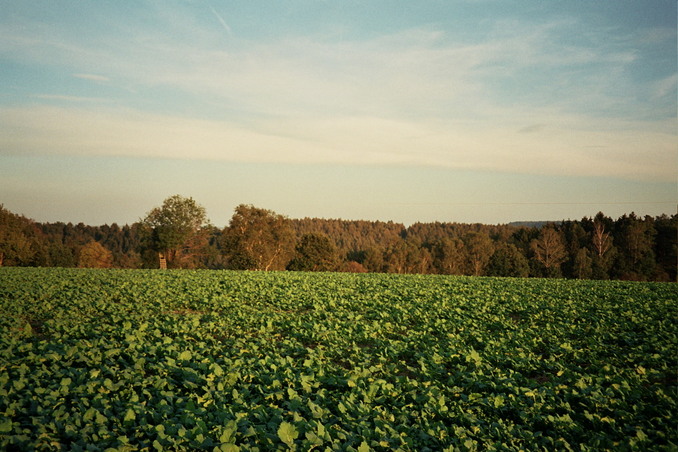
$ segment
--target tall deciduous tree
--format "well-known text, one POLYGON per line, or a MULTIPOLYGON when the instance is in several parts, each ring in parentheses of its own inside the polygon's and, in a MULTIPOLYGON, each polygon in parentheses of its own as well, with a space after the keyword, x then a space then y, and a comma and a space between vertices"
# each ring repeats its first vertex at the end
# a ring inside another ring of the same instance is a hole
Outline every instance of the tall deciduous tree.
POLYGON ((190 260, 205 243, 206 239, 205 228, 208 224, 205 208, 191 198, 186 198, 179 195, 175 195, 166 199, 161 206, 152 209, 142 221, 145 227, 150 231, 152 248, 158 252, 161 261, 164 256, 169 266, 179 267, 191 265, 190 260))
POLYGON ((417 246, 417 244, 410 240, 400 240, 387 248, 384 253, 384 267, 387 272, 394 273, 411 273, 426 274, 430 272, 432 260, 431 256, 427 249, 417 246))
POLYGON ((435 242, 432 246, 433 264, 437 271, 441 274, 459 275, 464 273, 464 269, 466 260, 466 256, 463 242, 457 238, 444 238, 435 242))
POLYGON ((494 251, 494 248, 492 240, 486 232, 470 232, 464 236, 464 240, 468 261, 470 273, 475 276, 480 276, 485 274, 485 270, 494 251))
POLYGON ((227 255, 229 267, 235 269, 264 270, 284 270, 292 257, 295 243, 295 234, 287 218, 272 211, 255 207, 250 205, 238 205, 228 227, 223 232, 223 247, 227 255))
POLYGON ((532 241, 531 248, 537 261, 542 264, 546 271, 547 276, 557 276, 560 265, 567 257, 567 251, 561 235, 554 227, 548 226, 542 229, 538 238, 532 241))
POLYGON ((591 237, 590 244, 592 264, 592 268, 591 277, 597 279, 608 279, 611 267, 617 254, 611 233, 614 223, 612 219, 607 217, 600 211, 594 218, 591 225, 591 237))
POLYGON ((595 218, 593 224, 593 229, 591 241, 593 250, 600 259, 612 248, 612 239, 610 235, 610 231, 606 229, 603 213, 599 213, 595 218))
POLYGON ((19 266, 30 265, 32 259, 35 253, 31 247, 31 241, 25 234, 18 230, 0 231, 0 265, 6 265, 19 266))
POLYGON ((91 241, 80 249, 78 260, 78 267, 85 268, 108 268, 112 267, 113 260, 113 256, 112 252, 96 241, 91 241))
POLYGON ((368 272, 378 273, 386 271, 385 269, 384 254, 383 250, 372 247, 365 250, 364 257, 362 264, 366 268, 368 272))
POLYGON ((0 266, 4 265, 11 266, 20 266, 35 265, 34 260, 40 239, 38 238, 32 221, 24 217, 12 213, 7 210, 0 203, 0 266))

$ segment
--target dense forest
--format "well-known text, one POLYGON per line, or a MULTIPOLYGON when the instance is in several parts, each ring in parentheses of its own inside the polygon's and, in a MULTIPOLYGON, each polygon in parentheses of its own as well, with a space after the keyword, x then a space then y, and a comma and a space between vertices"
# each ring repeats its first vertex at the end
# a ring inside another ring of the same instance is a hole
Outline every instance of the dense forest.
POLYGON ((229 224, 222 228, 210 224, 203 208, 191 199, 174 195, 135 224, 94 226, 68 223, 40 223, 9 211, 0 204, 0 266, 35 266, 133 268, 185 268, 408 273, 495 276, 676 281, 678 216, 639 217, 632 213, 614 220, 600 212, 592 218, 526 225, 496 225, 445 223, 416 223, 408 227, 392 222, 327 219, 290 219, 269 210, 243 205, 237 207, 229 224))

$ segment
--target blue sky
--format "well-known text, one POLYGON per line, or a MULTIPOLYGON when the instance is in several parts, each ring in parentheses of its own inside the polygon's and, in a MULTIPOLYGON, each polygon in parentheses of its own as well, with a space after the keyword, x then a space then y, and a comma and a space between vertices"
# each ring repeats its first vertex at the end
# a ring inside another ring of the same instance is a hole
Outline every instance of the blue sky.
POLYGON ((678 202, 676 30, 676 1, 647 1, 338 1, 302 0, 267 2, 247 1, 0 1, 0 204, 40 221, 69 221, 93 224, 134 222, 173 193, 192 197, 205 206, 214 225, 226 226, 236 205, 247 202, 292 217, 392 220, 409 224, 418 221, 444 221, 502 223, 519 220, 578 219, 602 211, 613 217, 633 211, 641 215, 674 214, 678 202))

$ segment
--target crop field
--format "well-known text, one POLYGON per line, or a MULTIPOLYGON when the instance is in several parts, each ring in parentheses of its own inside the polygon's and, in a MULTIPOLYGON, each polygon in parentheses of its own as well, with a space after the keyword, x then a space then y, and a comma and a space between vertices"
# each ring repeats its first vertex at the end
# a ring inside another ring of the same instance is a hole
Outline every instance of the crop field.
POLYGON ((371 274, 204 271, 103 270, 0 268, 0 450, 146 450, 297 451, 584 450, 677 450, 677 426, 678 286, 674 284, 371 274))

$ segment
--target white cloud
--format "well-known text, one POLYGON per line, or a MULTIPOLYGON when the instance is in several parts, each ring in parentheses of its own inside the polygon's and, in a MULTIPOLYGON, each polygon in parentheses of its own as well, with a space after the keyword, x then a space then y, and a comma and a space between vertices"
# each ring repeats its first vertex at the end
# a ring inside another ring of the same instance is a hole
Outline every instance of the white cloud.
POLYGON ((378 165, 415 165, 517 172, 538 174, 600 176, 675 181, 675 136, 662 132, 663 127, 641 132, 638 124, 613 124, 603 131, 590 124, 578 124, 579 118, 543 118, 547 124, 529 134, 519 132, 519 127, 485 126, 476 123, 430 122, 391 120, 368 116, 356 116, 259 121, 248 126, 233 123, 150 114, 127 110, 100 112, 49 107, 29 107, 0 110, 0 149, 7 154, 53 154, 206 159, 230 161, 378 165), (558 126, 557 119, 564 125, 558 126))
MULTIPOLYGON (((176 39, 170 30, 143 31, 135 28, 104 41, 90 42, 13 29, 0 33, 0 53, 66 69, 75 77, 112 85, 119 82, 136 92, 134 99, 118 99, 147 107, 147 111, 132 109, 104 110, 40 107, 11 108, 0 111, 0 152, 193 158, 259 162, 330 163, 382 165, 424 165, 504 171, 675 180, 675 121, 638 122, 628 111, 650 110, 652 105, 618 94, 626 89, 626 68, 638 58, 632 47, 616 43, 606 46, 602 35, 589 37, 595 45, 566 44, 557 41, 569 23, 557 22, 531 26, 514 22, 495 23, 485 40, 463 43, 436 29, 416 28, 370 39, 335 41, 298 36, 266 41, 223 40, 223 30, 199 31, 185 39, 195 28, 194 20, 168 11, 169 22, 183 33, 176 39), (196 111, 211 110, 199 119, 180 112, 196 111)), ((671 92, 675 74, 653 87, 656 98, 671 92)), ((78 96, 40 95, 44 99, 69 102, 92 99, 78 96)), ((228 33, 230 26, 212 9, 213 13, 228 33)))

